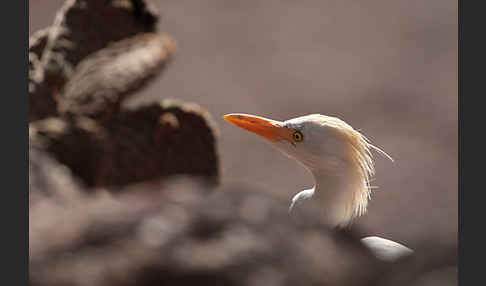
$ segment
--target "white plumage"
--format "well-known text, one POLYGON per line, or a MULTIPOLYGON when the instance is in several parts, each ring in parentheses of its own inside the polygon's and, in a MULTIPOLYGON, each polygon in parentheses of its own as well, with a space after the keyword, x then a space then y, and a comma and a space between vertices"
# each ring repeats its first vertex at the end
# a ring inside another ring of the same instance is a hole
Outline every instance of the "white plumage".
MULTIPOLYGON (((365 213, 371 192, 370 179, 374 174, 374 164, 370 150, 374 150, 391 159, 386 153, 371 144, 366 137, 338 118, 317 114, 302 116, 282 122, 258 116, 243 114, 227 114, 224 118, 235 125, 248 130, 265 138, 275 147, 298 162, 313 174, 315 181, 314 187, 297 193, 292 199, 289 209, 293 214, 296 208, 313 206, 318 209, 323 220, 333 227, 346 227, 355 218, 365 213)), ((377 237, 368 237, 361 240, 378 258, 388 261, 392 261, 412 253, 411 249, 392 241, 377 237)))

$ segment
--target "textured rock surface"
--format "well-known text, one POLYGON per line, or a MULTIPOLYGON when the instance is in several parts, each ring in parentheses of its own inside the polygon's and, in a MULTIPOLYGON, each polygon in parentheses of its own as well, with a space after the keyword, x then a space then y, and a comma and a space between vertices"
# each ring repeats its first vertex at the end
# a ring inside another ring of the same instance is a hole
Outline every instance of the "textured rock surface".
POLYGON ((144 106, 132 111, 124 110, 105 125, 86 117, 50 118, 30 123, 30 138, 31 144, 49 153, 60 162, 70 167, 74 175, 79 176, 87 186, 121 186, 146 180, 156 179, 178 174, 183 174, 203 177, 208 184, 217 184, 219 175, 219 167, 216 146, 215 127, 211 125, 211 119, 205 110, 194 104, 171 103, 167 101, 161 103, 144 106))
POLYGON ((170 60, 175 48, 175 42, 169 35, 156 33, 157 12, 143 1, 127 0, 111 1, 67 0, 58 12, 53 25, 32 35, 30 42, 30 128, 30 141, 32 145, 48 154, 65 166, 88 187, 110 186, 117 187, 146 180, 157 179, 176 174, 186 174, 204 177, 210 185, 218 182, 219 168, 216 150, 215 127, 208 113, 202 108, 194 104, 165 102, 148 105, 132 110, 123 110, 121 106, 126 97, 139 91, 158 75, 170 60))
MULTIPOLYGON (((30 213, 30 275, 31 285, 237 285, 414 285, 423 274, 442 266, 453 266, 455 253, 444 253, 432 257, 425 255, 391 264, 385 264, 378 261, 359 242, 359 237, 352 233, 331 231, 318 221, 312 212, 303 213, 307 218, 299 223, 288 219, 287 202, 278 199, 248 185, 227 185, 210 194, 204 191, 204 186, 182 180, 169 183, 151 182, 128 187, 119 195, 115 196, 99 191, 95 194, 78 197, 62 204, 54 203, 48 198, 32 207, 30 213)), ((431 244, 422 248, 435 249, 431 244)))
MULTIPOLYGON (((56 99, 62 92, 65 84, 76 72, 77 65, 88 56, 107 47, 110 43, 129 38, 139 34, 155 32, 158 16, 154 9, 146 5, 145 1, 135 0, 100 1, 96 0, 67 0, 56 15, 54 22, 51 26, 33 35, 29 42, 29 56, 35 64, 30 64, 31 69, 30 73, 29 94, 30 111, 29 116, 31 121, 57 115, 57 108, 56 99)), ((155 61, 153 65, 162 66, 166 59, 155 61)))
POLYGON ((174 42, 169 36, 152 33, 145 33, 115 43, 89 56, 80 63, 65 86, 63 92, 58 99, 58 109, 61 114, 82 115, 108 120, 119 111, 121 101, 128 95, 141 89, 163 69, 174 49, 174 42))
POLYGON ((29 146, 29 207, 33 207, 36 203, 45 199, 50 199, 55 202, 62 202, 72 200, 82 192, 83 187, 78 180, 73 177, 69 168, 59 163, 47 153, 33 146, 29 146))
MULTIPOLYGON (((343 234, 332 233, 311 218, 304 224, 297 224, 287 219, 287 204, 254 191, 249 187, 231 186, 206 198, 197 184, 181 184, 165 187, 163 192, 140 193, 140 184, 135 193, 129 192, 117 198, 101 193, 87 197, 81 197, 65 204, 40 204, 31 209, 30 258, 31 285, 274 285, 362 285, 374 277, 368 266, 375 261, 356 241, 343 234)), ((157 185, 144 185, 144 189, 157 188, 157 185)))

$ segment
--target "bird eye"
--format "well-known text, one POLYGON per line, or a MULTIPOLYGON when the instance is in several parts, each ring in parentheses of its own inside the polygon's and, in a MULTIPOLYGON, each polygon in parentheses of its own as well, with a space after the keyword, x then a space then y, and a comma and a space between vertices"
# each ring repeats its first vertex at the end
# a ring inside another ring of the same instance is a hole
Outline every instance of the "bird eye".
POLYGON ((293 140, 296 142, 301 142, 303 139, 303 134, 299 131, 295 131, 293 134, 293 140))

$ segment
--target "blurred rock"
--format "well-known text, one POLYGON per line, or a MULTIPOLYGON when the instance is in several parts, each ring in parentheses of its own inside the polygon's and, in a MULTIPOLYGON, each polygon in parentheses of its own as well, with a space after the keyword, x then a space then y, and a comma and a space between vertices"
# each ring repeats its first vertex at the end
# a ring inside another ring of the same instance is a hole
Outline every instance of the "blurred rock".
POLYGON ((29 53, 31 53, 39 59, 41 57, 47 42, 47 38, 49 33, 49 29, 45 28, 35 32, 35 33, 30 36, 29 41, 29 53))
MULTIPOLYGON (((34 35, 30 41, 29 50, 34 62, 39 62, 35 65, 29 65, 33 68, 30 73, 31 80, 29 85, 30 121, 57 115, 56 99, 62 92, 64 85, 74 73, 78 64, 89 55, 106 47, 110 44, 136 35, 140 33, 154 33, 158 17, 153 7, 149 6, 142 0, 110 0, 106 1, 90 0, 68 0, 58 12, 53 25, 34 35)), ((161 65, 160 61, 153 64, 161 65)))
POLYGON ((433 273, 449 269, 454 265, 454 253, 433 253, 426 249, 444 250, 430 245, 419 247, 419 255, 415 258, 402 260, 396 263, 385 263, 376 259, 361 243, 354 232, 329 230, 312 211, 302 211, 304 220, 297 222, 288 218, 288 202, 277 199, 266 192, 244 184, 226 185, 208 194, 204 184, 182 178, 171 182, 149 182, 128 186, 118 195, 99 190, 95 194, 78 196, 61 204, 56 204, 49 200, 31 207, 29 215, 30 240, 29 275, 31 285, 121 285, 354 285, 421 285, 433 273))
POLYGON ((30 123, 30 141, 32 145, 50 154, 57 160, 71 169, 74 175, 80 178, 89 187, 110 186, 117 187, 146 180, 159 179, 172 175, 181 174, 203 177, 208 184, 213 185, 219 182, 219 167, 216 146, 216 130, 208 113, 196 104, 185 104, 166 101, 159 103, 140 107, 135 110, 126 110, 118 114, 110 121, 104 124, 86 117, 50 118, 30 123))
POLYGON ((74 73, 66 84, 62 94, 58 97, 59 113, 66 114, 88 116, 108 120, 119 111, 121 101, 128 95, 139 90, 158 74, 166 64, 175 47, 174 41, 169 36, 152 33, 145 33, 115 43, 89 56, 78 65, 74 73))
POLYGON ((204 177, 210 185, 218 182, 219 169, 215 143, 215 127, 206 111, 197 105, 163 103, 146 106, 133 110, 121 110, 120 107, 127 96, 138 91, 159 74, 168 62, 175 48, 174 40, 170 36, 154 33, 158 15, 145 1, 137 0, 100 1, 86 0, 68 0, 58 12, 53 25, 32 35, 29 46, 30 104, 30 142, 36 148, 48 154, 71 171, 90 191, 92 187, 107 186, 115 187, 153 179, 159 179, 175 174, 188 174, 204 177))
POLYGON ((42 68, 41 61, 42 54, 46 46, 49 29, 47 28, 38 31, 29 37, 29 43, 29 115, 29 121, 39 118, 44 118, 57 113, 55 99, 50 95, 48 86, 39 86, 42 81, 39 77, 39 72, 42 68), (45 96, 38 95, 34 96, 34 94, 42 94, 45 96))
POLYGON ((38 202, 44 199, 51 199, 60 202, 72 200, 79 194, 80 194, 83 188, 79 181, 73 177, 69 168, 59 163, 48 155, 48 154, 37 148, 29 146, 29 207, 33 206, 38 202))
MULTIPOLYGON (((101 194, 78 199, 67 206, 60 205, 30 209, 30 273, 31 285, 245 285, 365 285, 374 279, 380 269, 379 264, 351 234, 333 232, 327 229, 309 214, 309 220, 298 224, 288 219, 286 203, 246 186, 228 186, 207 197, 195 183, 184 183, 174 187, 166 186, 163 192, 123 192, 127 195, 114 197, 101 194)), ((137 190, 151 188, 138 185, 137 190)))

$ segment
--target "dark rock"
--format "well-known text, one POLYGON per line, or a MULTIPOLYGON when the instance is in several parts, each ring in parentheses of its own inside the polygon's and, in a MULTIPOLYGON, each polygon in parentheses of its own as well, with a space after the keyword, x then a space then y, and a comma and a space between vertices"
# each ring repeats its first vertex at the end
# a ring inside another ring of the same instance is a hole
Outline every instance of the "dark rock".
POLYGON ((139 192, 158 186, 138 185, 135 192, 125 191, 123 196, 96 195, 78 199, 67 207, 59 205, 31 210, 30 277, 32 285, 239 285, 366 285, 373 280, 381 268, 378 263, 351 234, 335 232, 328 229, 310 214, 305 222, 298 224, 288 218, 287 202, 281 201, 245 186, 228 186, 208 196, 198 185, 185 183, 174 186, 165 186, 163 191, 139 192), (44 212, 56 213, 55 218, 44 212))
POLYGON ((31 61, 30 81, 29 86, 29 120, 32 121, 57 115, 56 98, 60 96, 65 84, 74 73, 78 64, 89 55, 106 47, 111 43, 126 39, 141 33, 150 33, 155 32, 158 16, 154 9, 141 0, 119 0, 115 1, 83 0, 67 0, 56 16, 54 23, 46 29, 33 35, 30 41, 29 50, 31 61))
POLYGON ((218 183, 219 169, 214 125, 208 113, 197 105, 165 102, 143 106, 131 111, 127 110, 120 113, 105 125, 86 117, 61 118, 51 118, 30 123, 30 140, 31 144, 49 153, 57 160, 71 169, 74 175, 82 179, 85 184, 90 187, 111 186, 115 187, 148 180, 159 179, 178 174, 186 174, 204 178, 207 183, 211 185, 218 183))
POLYGON ((82 192, 83 188, 82 184, 77 179, 73 177, 69 168, 63 165, 58 162, 48 154, 37 148, 29 145, 29 206, 31 207, 43 199, 51 199, 58 202, 69 201, 73 200, 78 195, 82 192))
POLYGON ((174 49, 174 42, 169 36, 152 33, 145 33, 115 43, 89 56, 79 63, 74 73, 66 84, 58 99, 58 108, 61 114, 79 115, 108 120, 119 111, 121 101, 128 95, 140 90, 164 68, 174 49))

